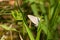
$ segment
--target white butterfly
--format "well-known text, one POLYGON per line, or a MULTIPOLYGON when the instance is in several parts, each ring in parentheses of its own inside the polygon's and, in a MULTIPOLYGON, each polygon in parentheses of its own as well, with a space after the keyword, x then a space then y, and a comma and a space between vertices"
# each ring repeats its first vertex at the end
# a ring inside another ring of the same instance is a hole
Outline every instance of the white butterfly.
POLYGON ((38 26, 38 24, 40 20, 41 19, 32 15, 28 15, 28 18, 36 25, 34 26, 38 26))

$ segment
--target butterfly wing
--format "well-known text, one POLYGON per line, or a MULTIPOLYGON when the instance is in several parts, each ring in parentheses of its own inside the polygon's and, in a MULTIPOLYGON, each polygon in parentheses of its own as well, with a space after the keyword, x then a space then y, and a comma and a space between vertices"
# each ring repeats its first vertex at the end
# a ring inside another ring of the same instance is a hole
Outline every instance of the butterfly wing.
POLYGON ((28 15, 28 17, 37 27, 38 25, 39 19, 37 17, 30 15, 28 15))

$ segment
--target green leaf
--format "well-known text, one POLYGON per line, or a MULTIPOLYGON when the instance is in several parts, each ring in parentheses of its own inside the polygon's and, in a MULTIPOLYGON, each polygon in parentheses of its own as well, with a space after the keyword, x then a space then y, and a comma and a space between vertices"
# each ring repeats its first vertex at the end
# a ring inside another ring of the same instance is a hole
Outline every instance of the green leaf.
POLYGON ((31 3, 35 2, 35 0, 29 0, 30 4, 31 3))
POLYGON ((36 16, 40 16, 38 14, 38 9, 36 4, 32 4, 31 7, 32 10, 34 15, 36 16))
POLYGON ((20 13, 18 9, 18 11, 16 10, 12 11, 11 13, 15 20, 22 20, 22 16, 21 11, 20 13))
POLYGON ((50 1, 50 5, 53 6, 56 2, 56 0, 48 0, 50 1))
POLYGON ((39 31, 37 31, 37 33, 36 40, 40 40, 41 31, 41 27, 39 31))
POLYGON ((40 40, 41 30, 41 22, 39 22, 37 30, 37 33, 36 40, 40 40))
POLYGON ((58 23, 60 23, 60 15, 58 18, 58 23))
POLYGON ((22 12, 23 24, 26 29, 27 32, 30 39, 30 40, 34 40, 34 37, 30 29, 28 28, 26 19, 24 13, 22 12))
POLYGON ((26 31, 27 31, 30 38, 30 40, 34 40, 34 39, 33 35, 31 31, 24 22, 24 25, 26 29, 26 31))
POLYGON ((10 30, 13 31, 18 31, 16 29, 11 27, 4 24, 5 25, 0 25, 3 29, 10 31, 10 30))
POLYGON ((44 0, 40 0, 40 6, 39 6, 43 14, 47 13, 46 12, 44 2, 44 0))

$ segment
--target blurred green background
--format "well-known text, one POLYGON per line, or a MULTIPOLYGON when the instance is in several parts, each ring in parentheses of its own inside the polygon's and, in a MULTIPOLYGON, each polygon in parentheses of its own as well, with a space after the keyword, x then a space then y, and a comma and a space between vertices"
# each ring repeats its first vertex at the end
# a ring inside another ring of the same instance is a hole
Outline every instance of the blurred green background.
POLYGON ((0 0, 0 40, 60 40, 60 0, 0 0), (38 26, 36 27, 34 23, 29 19, 28 15, 31 15, 35 17, 40 18, 40 20, 38 22, 38 26))

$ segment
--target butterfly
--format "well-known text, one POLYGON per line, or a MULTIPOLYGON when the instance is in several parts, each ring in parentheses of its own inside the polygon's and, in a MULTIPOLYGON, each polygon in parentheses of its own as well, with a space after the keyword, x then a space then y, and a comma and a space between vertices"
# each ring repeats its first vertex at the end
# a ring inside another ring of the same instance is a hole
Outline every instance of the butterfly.
POLYGON ((38 26, 38 24, 40 20, 41 19, 32 15, 28 15, 28 17, 31 21, 32 22, 36 25, 34 26, 38 26))

